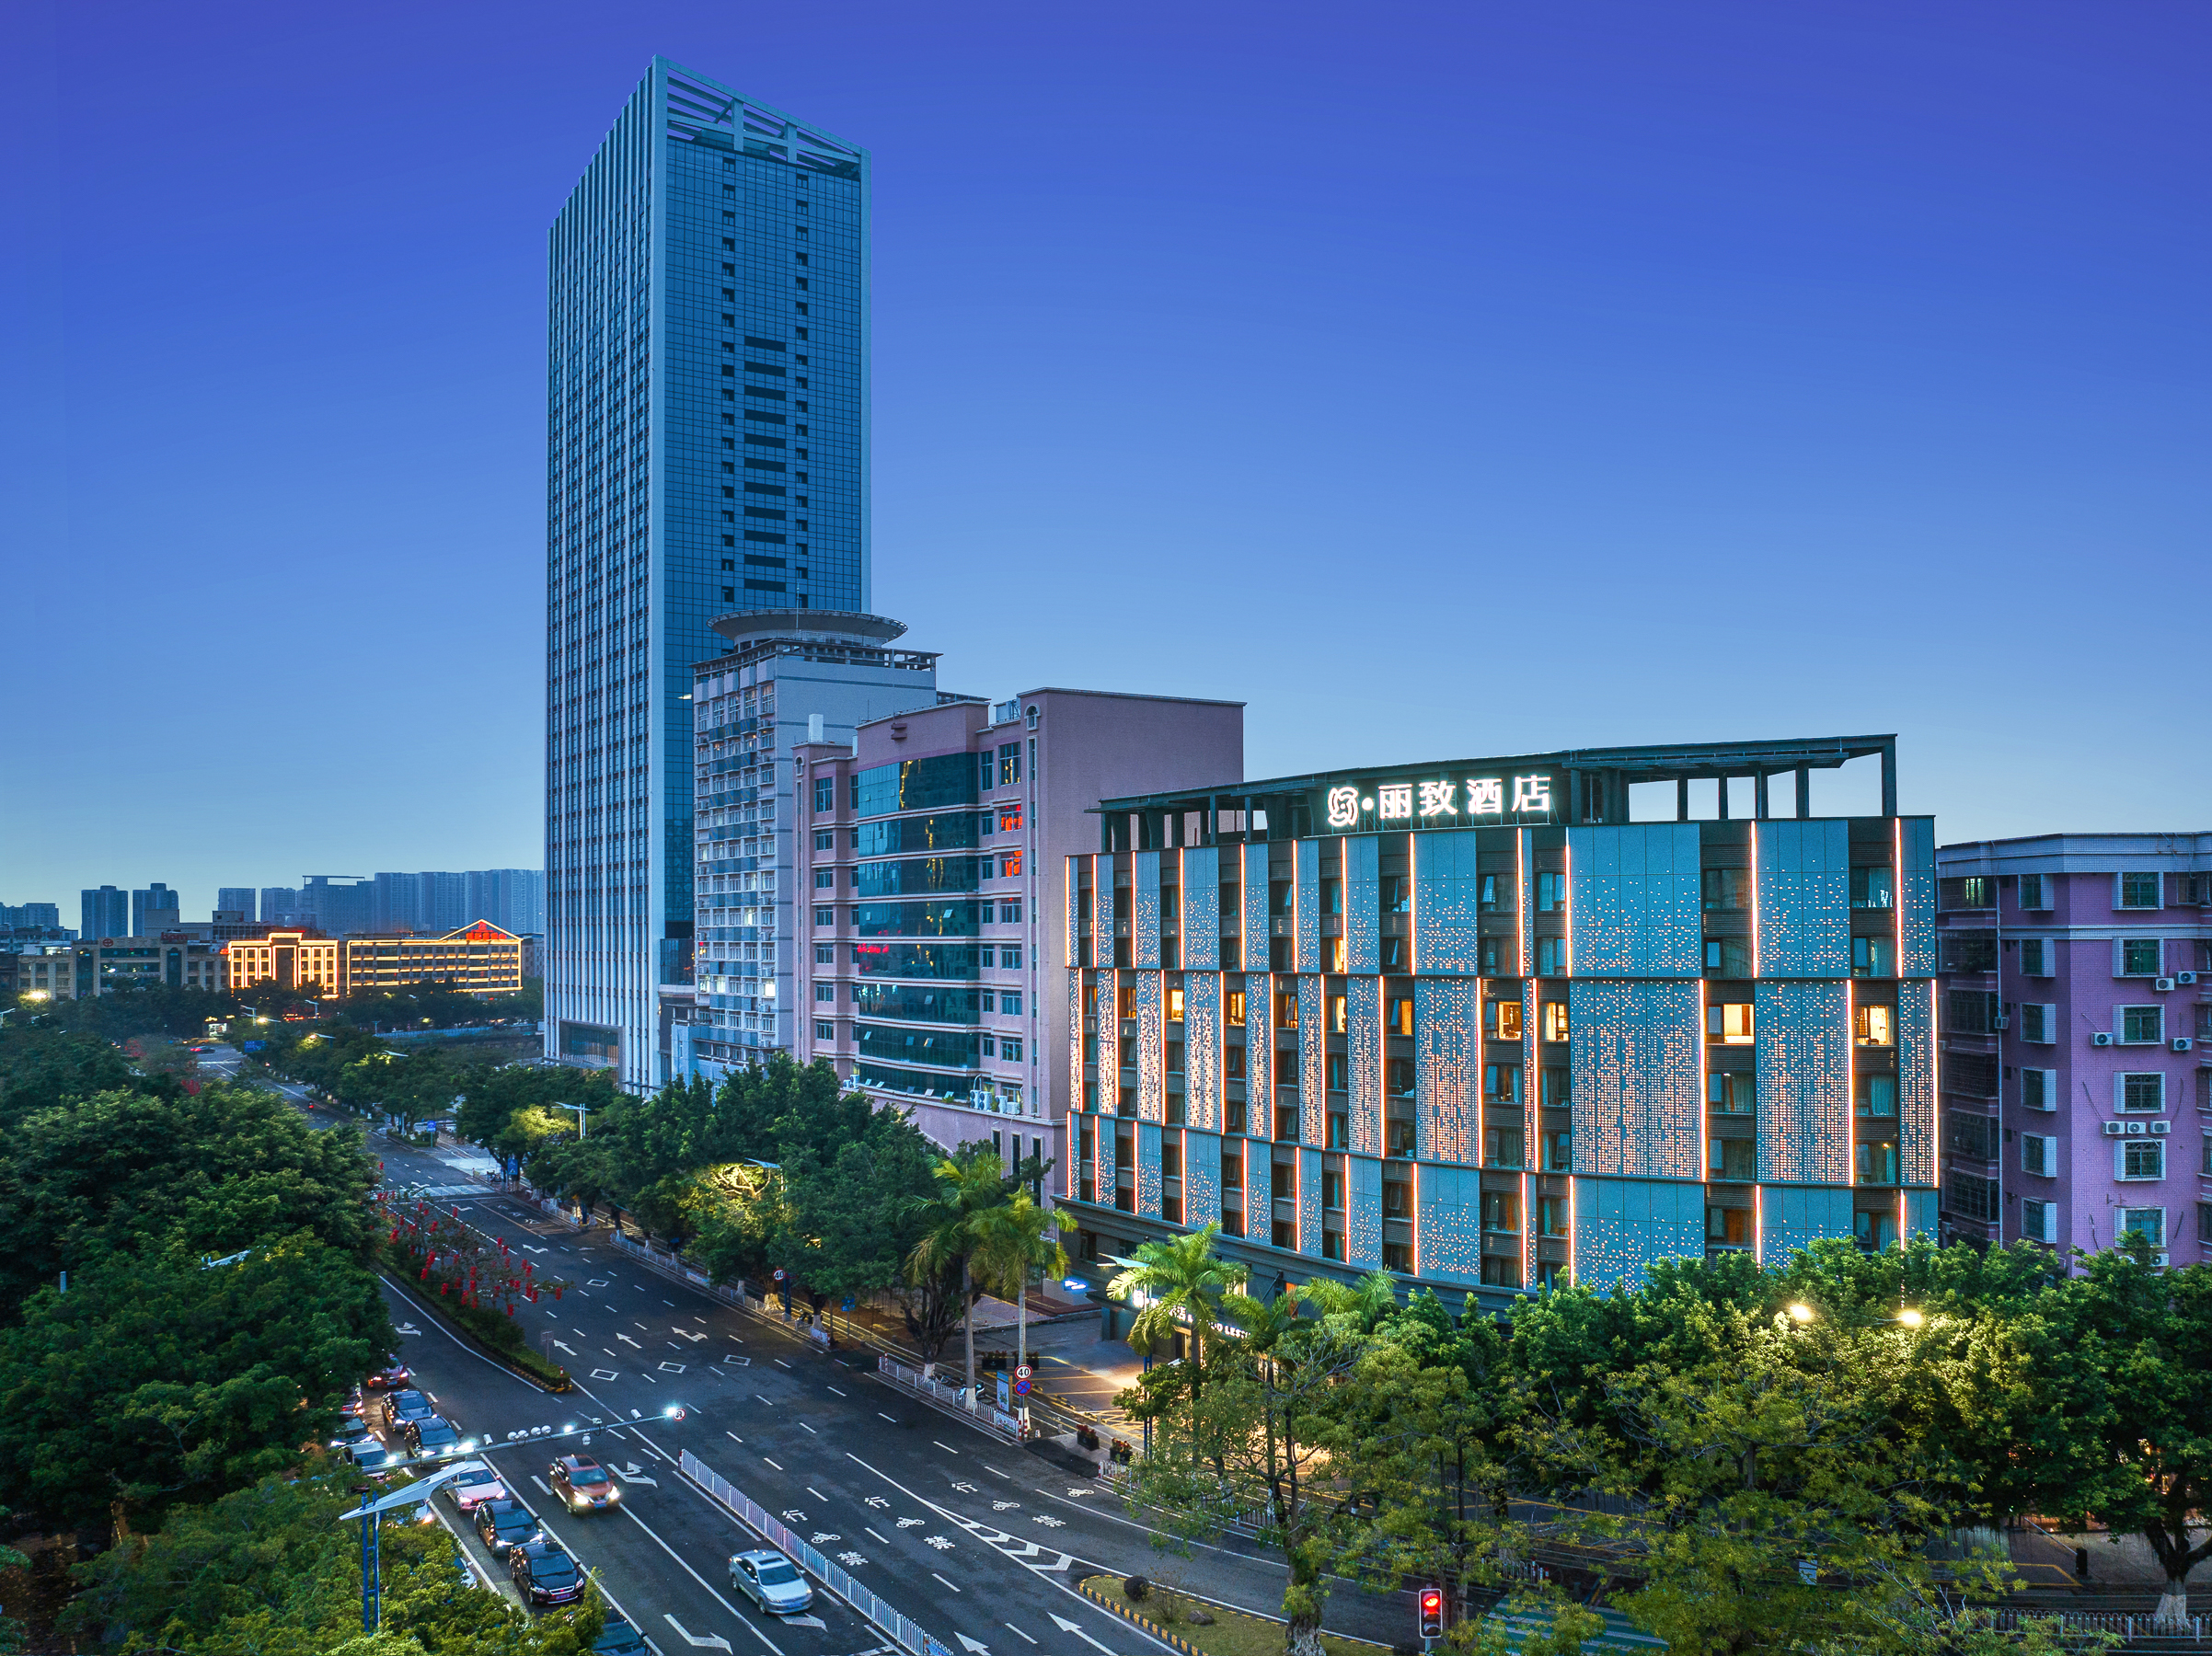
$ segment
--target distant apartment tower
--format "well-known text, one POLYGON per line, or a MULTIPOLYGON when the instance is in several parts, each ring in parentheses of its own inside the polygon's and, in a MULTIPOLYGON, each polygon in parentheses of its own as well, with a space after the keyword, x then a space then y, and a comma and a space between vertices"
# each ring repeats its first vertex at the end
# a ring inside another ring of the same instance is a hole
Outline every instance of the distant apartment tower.
POLYGON ((131 935, 130 891, 105 884, 98 888, 81 891, 80 938, 121 937, 131 935))
POLYGON ((148 887, 132 891, 131 935, 134 937, 156 937, 164 930, 172 929, 180 922, 180 901, 178 893, 158 880, 148 887))
POLYGON ((271 926, 297 925, 310 918, 302 908, 298 888, 260 888, 259 922, 271 926))
POLYGON ((540 933, 543 928, 544 873, 538 869, 502 868, 468 871, 464 877, 467 885, 464 909, 470 921, 484 919, 521 937, 540 933))
POLYGON ((2137 1235, 2173 1265, 2212 1260, 2212 833, 2062 834, 1948 845, 1937 852, 1943 998, 1943 1225, 1949 1236, 1987 1242, 2031 1241, 2094 1252, 2137 1235))
POLYGON ((709 626, 715 615, 745 609, 867 610, 870 594, 868 496, 868 155, 708 78, 656 58, 553 225, 548 247, 549 362, 547 837, 547 1051, 549 1056, 618 1064, 624 1086, 654 1085, 663 986, 687 987, 693 927, 692 666, 721 650, 709 626))
POLYGON ((812 829, 801 795, 795 755, 804 744, 833 743, 849 753, 857 730, 872 719, 954 700, 936 690, 936 654, 898 647, 904 624, 888 618, 809 609, 739 613, 716 621, 732 648, 695 668, 695 986, 664 990, 661 1041, 671 1073, 718 1076, 775 1051, 793 1051, 800 1033, 796 969, 805 938, 801 836, 812 829))
POLYGON ((356 876, 305 875, 296 901, 299 909, 316 926, 332 937, 373 930, 375 926, 375 885, 372 879, 356 876))
POLYGON ((257 921, 257 893, 255 888, 219 887, 214 909, 233 914, 247 922, 257 921))
POLYGON ((861 725, 856 743, 811 742, 798 749, 801 865, 790 904, 797 922, 796 985, 781 995, 801 1062, 823 1058, 880 1104, 911 1110, 920 1130, 944 1147, 989 1139, 1009 1164, 1034 1154, 1065 1167, 1064 1127, 1070 1107, 1067 879, 1072 858, 1098 845, 1100 799, 1242 776, 1242 704, 1041 687, 998 703, 944 697, 940 705, 861 725))
POLYGON ((59 904, 48 903, 29 903, 20 904, 0 904, 0 931, 12 931, 17 929, 56 931, 60 929, 59 904))
POLYGON ((1097 851, 1072 859, 1066 1064, 1077 1105, 1064 1174, 1082 1259, 1100 1259, 1215 1221, 1226 1253, 1269 1275, 1396 1273, 1454 1298, 1471 1290, 1494 1307, 1554 1282, 1636 1283, 1654 1262, 1739 1250, 1773 1263, 1818 1238, 1853 1239, 1869 1250, 1937 1228, 1934 838, 1931 819, 1897 814, 1892 736, 1574 751, 1356 769, 1103 799, 1097 851), (1883 766, 1882 809, 1865 816, 1812 818, 1807 773, 1877 754, 1883 766), (1716 788, 1725 813, 1731 779, 1750 782, 1750 817, 1691 820, 1692 786, 1716 788), (1657 782, 1676 794, 1674 820, 1631 820, 1631 789, 1657 782), (1775 781, 1794 776, 1788 811, 1771 811, 1775 781))

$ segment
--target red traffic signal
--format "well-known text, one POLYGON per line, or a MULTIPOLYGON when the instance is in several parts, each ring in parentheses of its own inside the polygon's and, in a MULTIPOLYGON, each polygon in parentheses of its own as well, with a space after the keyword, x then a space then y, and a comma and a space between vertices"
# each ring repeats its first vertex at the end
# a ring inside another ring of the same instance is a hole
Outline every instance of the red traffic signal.
POLYGON ((1443 1595, 1440 1588, 1431 1587, 1422 1589, 1419 1597, 1420 1634, 1424 1639, 1443 1637, 1443 1595))

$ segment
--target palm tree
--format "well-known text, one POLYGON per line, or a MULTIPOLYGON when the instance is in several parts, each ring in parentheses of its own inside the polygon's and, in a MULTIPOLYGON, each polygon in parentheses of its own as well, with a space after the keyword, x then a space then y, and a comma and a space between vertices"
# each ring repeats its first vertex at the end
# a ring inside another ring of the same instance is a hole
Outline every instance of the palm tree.
POLYGON ((1046 1236, 1046 1230, 1073 1223, 1052 1206, 1038 1204, 1026 1190, 1017 1190, 1011 1201, 976 1214, 978 1243, 975 1252, 986 1280, 1015 1300, 1018 1316, 1018 1363, 1026 1366, 1026 1294, 1031 1271, 1065 1272, 1069 1261, 1059 1240, 1046 1236))
POLYGON ((1190 1340, 1190 1376, 1193 1398, 1199 1395, 1204 1354, 1229 1296, 1241 1297, 1250 1268, 1216 1256, 1214 1246, 1219 1225, 1209 1222, 1196 1230, 1166 1241, 1147 1241, 1139 1246, 1133 1259, 1114 1259, 1123 1269, 1107 1288, 1109 1297, 1122 1301, 1141 1294, 1144 1300, 1128 1335, 1131 1347, 1146 1355, 1163 1347, 1170 1349, 1174 1335, 1187 1333, 1190 1340))
POLYGON ((972 1413, 974 1409, 975 1370, 973 1311, 976 1293, 971 1266, 982 1235, 978 1219, 991 1210, 1004 1205, 1016 1181, 1007 1179, 999 1154, 986 1144, 974 1144, 937 1161, 931 1172, 939 1186, 930 1195, 916 1199, 915 1209, 925 1232, 907 1259, 909 1279, 917 1282, 958 1265, 964 1341, 966 1391, 963 1404, 972 1413))

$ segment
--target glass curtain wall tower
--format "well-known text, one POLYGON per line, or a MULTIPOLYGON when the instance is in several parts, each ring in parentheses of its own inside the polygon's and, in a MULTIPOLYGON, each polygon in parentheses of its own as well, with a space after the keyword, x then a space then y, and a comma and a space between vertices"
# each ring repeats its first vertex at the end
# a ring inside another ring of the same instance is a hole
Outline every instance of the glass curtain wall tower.
POLYGON ((869 155, 720 84, 657 57, 557 219, 549 236, 547 1053, 570 1062, 614 1066, 627 1087, 651 1087, 662 1078, 655 1032, 661 985, 692 981, 693 664, 725 651, 711 619, 748 609, 868 609, 869 155))

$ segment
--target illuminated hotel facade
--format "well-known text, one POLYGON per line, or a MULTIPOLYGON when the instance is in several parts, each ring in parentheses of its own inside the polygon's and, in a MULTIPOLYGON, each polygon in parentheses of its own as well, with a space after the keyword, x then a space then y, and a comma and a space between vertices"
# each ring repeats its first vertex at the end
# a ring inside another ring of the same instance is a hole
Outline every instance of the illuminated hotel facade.
POLYGON ((1225 1250, 1266 1275, 1355 1274, 1381 1267, 1452 1294, 1472 1289, 1494 1302, 1554 1282, 1634 1283, 1654 1260, 1741 1249, 1772 1261, 1818 1237, 1854 1237, 1869 1248, 1937 1228, 1935 884, 1932 819, 1896 814, 1894 737, 1580 751, 1324 775, 1104 800, 1100 850, 1068 859, 1070 1144, 1064 1186, 1086 1259, 1217 1220, 1225 1250), (1812 817, 1810 778, 1857 758, 1880 761, 1878 814, 1812 817), (1630 821, 1630 788, 1641 784, 1639 816, 1657 791, 1671 820, 1630 821), (1692 794, 1716 802, 1711 820, 1692 820, 1692 794))

